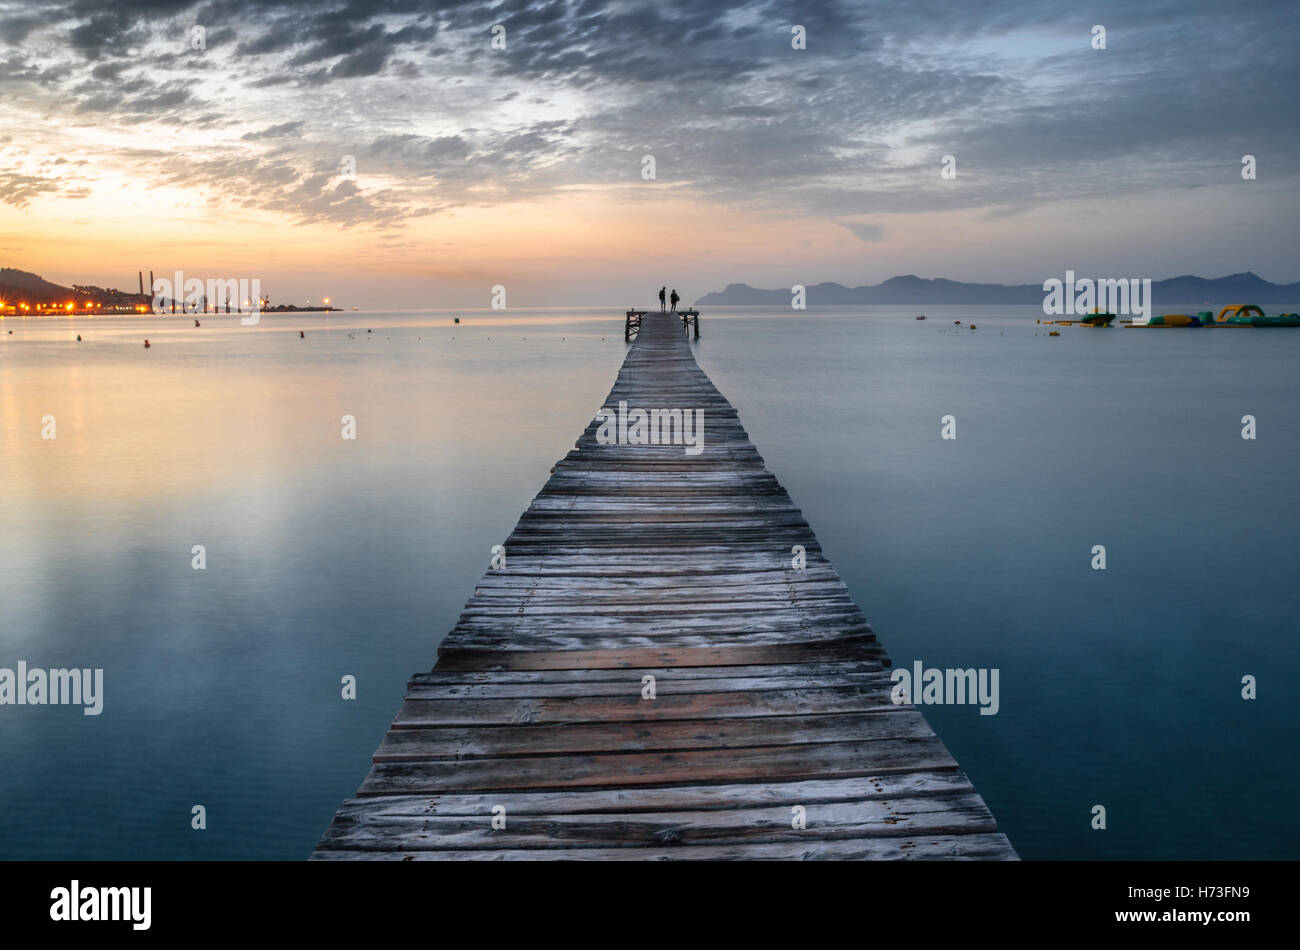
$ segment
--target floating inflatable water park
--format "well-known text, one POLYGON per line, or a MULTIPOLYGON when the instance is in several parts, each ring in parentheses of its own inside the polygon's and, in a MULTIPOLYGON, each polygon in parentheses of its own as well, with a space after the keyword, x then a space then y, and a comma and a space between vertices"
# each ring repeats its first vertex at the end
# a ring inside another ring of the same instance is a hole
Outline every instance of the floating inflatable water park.
POLYGON ((1224 307, 1216 316, 1212 311, 1203 311, 1196 314, 1175 314, 1154 316, 1144 323, 1130 322, 1125 325, 1131 328, 1155 327, 1300 327, 1300 314, 1290 313, 1268 316, 1259 306, 1248 304, 1224 307))

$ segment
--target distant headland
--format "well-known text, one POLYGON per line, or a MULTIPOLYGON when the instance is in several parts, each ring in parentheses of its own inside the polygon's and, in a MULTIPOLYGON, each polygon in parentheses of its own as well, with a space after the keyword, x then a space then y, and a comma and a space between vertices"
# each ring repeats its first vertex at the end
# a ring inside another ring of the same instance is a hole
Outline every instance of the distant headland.
MULTIPOLYGON (((12 268, 0 268, 0 314, 48 315, 78 313, 151 313, 153 309, 153 296, 143 292, 143 274, 140 279, 141 291, 134 293, 88 285, 60 286, 32 273, 12 268)), ((342 308, 325 305, 320 306, 284 304, 272 306, 263 299, 262 313, 335 312, 342 308)), ((205 299, 199 307, 191 304, 187 309, 180 300, 167 313, 209 313, 208 303, 205 299)), ((221 312, 217 302, 212 301, 211 312, 221 312)))
MULTIPOLYGON (((1041 284, 1011 285, 961 282, 943 279, 925 279, 912 275, 893 277, 879 284, 849 288, 832 281, 806 287, 807 305, 922 305, 1041 304, 1045 296, 1041 284)), ((1300 283, 1275 284, 1248 272, 1217 278, 1183 276, 1151 282, 1151 291, 1155 298, 1172 303, 1199 303, 1205 301, 1248 301, 1252 303, 1293 304, 1300 302, 1300 283)), ((698 299, 695 305, 726 306, 790 305, 792 291, 788 288, 770 290, 751 287, 742 283, 732 283, 720 292, 712 292, 698 299)))

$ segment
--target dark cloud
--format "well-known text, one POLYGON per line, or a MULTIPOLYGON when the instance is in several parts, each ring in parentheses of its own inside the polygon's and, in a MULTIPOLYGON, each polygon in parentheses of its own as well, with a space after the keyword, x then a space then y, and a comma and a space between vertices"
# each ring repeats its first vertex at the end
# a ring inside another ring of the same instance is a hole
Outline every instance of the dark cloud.
POLYGON ((847 222, 842 222, 842 224, 861 240, 868 243, 879 242, 883 236, 883 228, 877 225, 867 223, 847 222))
POLYGON ((21 44, 32 31, 43 24, 42 17, 35 15, 16 14, 0 16, 0 39, 9 44, 21 44))
POLYGON ((235 156, 167 153, 150 162, 155 182, 200 191, 209 205, 225 209, 238 208, 279 214, 299 224, 327 224, 344 227, 363 226, 388 226, 443 210, 440 206, 429 202, 412 203, 411 196, 391 189, 364 190, 356 181, 342 176, 339 169, 322 167, 304 170, 297 162, 280 158, 265 159, 235 156))
POLYGON ((376 75, 383 69, 390 55, 390 49, 381 39, 368 44, 356 52, 344 57, 329 70, 329 75, 332 79, 351 78, 376 75))
POLYGON ((469 156, 471 149, 467 141, 460 135, 429 138, 412 134, 380 136, 372 143, 371 155, 398 158, 418 166, 423 165, 425 170, 432 170, 447 162, 462 162, 469 156))
POLYGON ((32 200, 45 195, 53 195, 63 198, 84 198, 89 196, 91 191, 88 187, 70 184, 59 178, 17 173, 0 170, 0 203, 8 204, 17 208, 26 208, 32 200))
POLYGON ((261 130, 247 133, 242 136, 243 140, 252 141, 290 137, 299 138, 305 124, 304 120, 294 120, 271 126, 261 130))

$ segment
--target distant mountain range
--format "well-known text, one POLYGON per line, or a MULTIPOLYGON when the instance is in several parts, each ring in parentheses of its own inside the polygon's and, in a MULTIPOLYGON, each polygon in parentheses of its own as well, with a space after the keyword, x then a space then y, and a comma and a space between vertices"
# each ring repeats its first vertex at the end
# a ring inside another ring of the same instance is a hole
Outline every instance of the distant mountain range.
MULTIPOLYGON (((115 312, 134 311, 141 307, 150 307, 154 301, 151 295, 86 285, 60 286, 33 273, 6 267, 0 269, 0 303, 11 309, 26 304, 34 308, 61 308, 71 302, 78 309, 89 303, 110 308, 115 312)), ((283 304, 273 306, 263 305, 263 312, 339 312, 339 307, 283 304)), ((209 312, 206 300, 201 304, 191 296, 189 308, 179 297, 173 304, 171 312, 176 313, 178 307, 181 313, 209 312)), ((211 312, 219 312, 214 297, 211 312)), ((237 298, 234 305, 238 308, 237 298)))
MULTIPOLYGON (((831 281, 806 287, 806 301, 809 306, 878 304, 895 305, 916 305, 1041 304, 1045 296, 1041 284, 1011 285, 960 282, 944 279, 926 279, 908 275, 893 277, 879 284, 849 288, 831 281)), ((1238 303, 1295 305, 1300 302, 1300 283, 1276 284, 1263 279, 1250 271, 1219 278, 1184 276, 1152 282, 1151 294, 1158 307, 1168 304, 1204 304, 1209 308, 1238 303)), ((774 305, 789 307, 791 300, 790 288, 765 290, 734 282, 720 292, 710 292, 696 301, 696 305, 729 306, 774 305)), ((1099 279, 1110 275, 1077 273, 1075 277, 1099 279)), ((1046 275, 1062 281, 1065 274, 1046 275)))
POLYGON ((0 311, 26 312, 36 317, 58 311, 60 315, 70 311, 94 309, 100 313, 133 312, 148 303, 150 299, 139 294, 85 285, 62 286, 46 280, 39 275, 14 268, 0 268, 0 311))
POLYGON ((0 300, 27 300, 33 303, 62 302, 73 298, 77 293, 71 288, 63 287, 48 281, 35 274, 12 268, 0 268, 0 300))

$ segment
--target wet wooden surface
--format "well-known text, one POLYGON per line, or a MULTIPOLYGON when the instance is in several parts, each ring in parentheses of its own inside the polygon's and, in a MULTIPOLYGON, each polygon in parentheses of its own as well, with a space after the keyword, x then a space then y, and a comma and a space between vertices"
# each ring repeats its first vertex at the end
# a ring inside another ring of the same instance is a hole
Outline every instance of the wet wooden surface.
POLYGON ((983 801, 918 710, 891 702, 888 658, 805 520, 752 445, 735 411, 699 368, 677 315, 647 312, 604 407, 703 410, 703 450, 691 455, 683 444, 601 444, 595 417, 505 540, 505 565, 487 570, 441 648, 434 670, 416 675, 355 799, 345 801, 312 855, 316 860, 899 859, 1016 859, 983 801))

